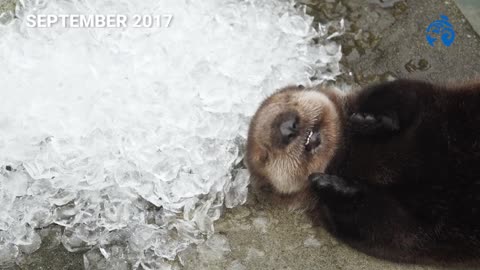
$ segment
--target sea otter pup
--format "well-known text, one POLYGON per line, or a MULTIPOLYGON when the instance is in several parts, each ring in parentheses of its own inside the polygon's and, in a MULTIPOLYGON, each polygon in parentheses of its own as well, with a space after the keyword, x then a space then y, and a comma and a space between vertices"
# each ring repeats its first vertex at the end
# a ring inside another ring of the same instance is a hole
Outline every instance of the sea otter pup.
POLYGON ((346 94, 342 94, 330 89, 302 89, 298 87, 288 87, 277 92, 264 101, 252 119, 248 135, 246 160, 248 168, 255 179, 271 184, 278 193, 307 198, 311 205, 309 212, 314 221, 322 225, 335 236, 355 248, 371 255, 395 261, 418 263, 478 263, 480 256, 480 83, 456 87, 446 87, 419 81, 398 80, 376 85, 346 94))

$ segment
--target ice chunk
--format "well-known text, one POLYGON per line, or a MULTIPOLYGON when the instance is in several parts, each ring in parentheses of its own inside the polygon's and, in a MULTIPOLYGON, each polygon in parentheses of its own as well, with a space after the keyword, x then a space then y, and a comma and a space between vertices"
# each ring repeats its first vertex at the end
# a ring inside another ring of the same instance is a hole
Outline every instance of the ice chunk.
MULTIPOLYGON (((10 12, 0 16, 0 77, 2 81, 0 107, 0 233, 0 266, 11 265, 19 254, 34 252, 40 245, 40 238, 35 229, 55 224, 62 226, 61 243, 70 251, 89 250, 84 256, 85 269, 139 269, 169 269, 177 254, 192 245, 203 243, 212 258, 223 257, 229 250, 227 239, 214 233, 214 223, 220 216, 225 207, 234 207, 245 202, 247 194, 248 172, 240 166, 249 120, 261 100, 278 88, 290 84, 310 84, 334 79, 340 72, 341 50, 332 37, 341 33, 341 22, 316 31, 312 25, 313 19, 302 9, 296 9, 293 2, 272 0, 228 1, 211 0, 199 1, 156 0, 83 1, 21 0, 17 6, 14 17, 10 12), (75 28, 63 27, 60 23, 44 28, 29 27, 25 16, 42 14, 119 14, 128 16, 129 27, 113 28, 105 27, 75 28), (166 16, 174 15, 170 27, 133 27, 133 14, 166 16)), ((265 232, 269 224, 268 218, 260 217, 253 222, 256 228, 265 232)))
POLYGON ((228 270, 247 270, 247 267, 242 264, 241 261, 237 260, 236 260, 231 263, 230 264, 227 269, 228 270))
POLYGON ((304 242, 304 246, 307 247, 320 247, 322 245, 320 241, 313 236, 309 236, 304 242))
POLYGON ((125 250, 121 247, 117 246, 112 246, 107 248, 105 247, 101 247, 91 250, 84 254, 84 263, 85 269, 89 270, 93 270, 98 269, 98 270, 107 269, 124 270, 132 269, 128 262, 127 257, 125 250))
POLYGON ((26 254, 30 254, 34 252, 40 248, 41 244, 41 239, 39 235, 35 232, 33 230, 29 230, 18 245, 21 251, 26 254))
POLYGON ((248 189, 247 187, 249 183, 249 175, 248 170, 244 169, 239 169, 231 182, 227 182, 225 186, 226 191, 225 194, 225 203, 226 207, 231 208, 242 204, 246 202, 248 189))
POLYGON ((261 258, 265 256, 265 252, 257 249, 255 248, 249 248, 247 252, 247 255, 246 260, 249 261, 261 258))
POLYGON ((222 258, 226 255, 231 252, 230 246, 226 237, 221 235, 214 235, 206 241, 205 244, 199 247, 198 252, 201 259, 207 261, 218 260, 222 258))
POLYGON ((7 24, 11 22, 14 18, 14 14, 13 12, 9 10, 10 11, 3 12, 5 13, 0 14, 0 24, 7 24))
POLYGON ((3 267, 10 267, 14 265, 16 257, 17 257, 19 253, 19 249, 18 246, 12 243, 7 243, 8 239, 2 239, 0 243, 0 266, 3 267))
POLYGON ((262 233, 266 233, 269 226, 270 226, 270 222, 268 218, 266 217, 260 216, 262 217, 257 217, 253 219, 253 225, 255 228, 256 229, 262 232, 262 233))
POLYGON ((27 195, 27 190, 29 182, 29 177, 24 173, 18 172, 14 172, 9 175, 9 177, 2 183, 4 183, 3 187, 4 191, 9 193, 13 196, 22 196, 27 195))
POLYGON ((306 21, 304 17, 297 15, 293 15, 293 16, 287 13, 286 13, 281 16, 281 17, 279 21, 279 25, 283 32, 287 33, 288 34, 292 34, 303 38, 308 35, 313 33, 310 31, 311 27, 311 23, 313 22, 313 18, 310 18, 306 21))

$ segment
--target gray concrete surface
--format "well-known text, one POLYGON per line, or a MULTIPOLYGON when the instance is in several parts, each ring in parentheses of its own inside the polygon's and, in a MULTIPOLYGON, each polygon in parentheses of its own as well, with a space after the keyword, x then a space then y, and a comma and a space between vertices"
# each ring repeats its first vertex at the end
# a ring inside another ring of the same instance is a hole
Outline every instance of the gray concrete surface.
POLYGON ((360 57, 346 57, 348 64, 355 75, 356 81, 363 84, 376 76, 390 74, 396 77, 417 78, 446 83, 462 80, 471 80, 476 78, 480 72, 480 41, 477 34, 452 1, 440 1, 436 0, 416 1, 406 1, 405 9, 395 17, 395 21, 390 25, 379 23, 373 23, 371 32, 378 40, 377 45, 360 57), (456 39, 450 47, 446 47, 439 43, 432 47, 425 40, 425 29, 433 21, 439 19, 440 13, 448 16, 456 32, 456 39))
POLYGON ((466 17, 469 21, 472 26, 476 31, 478 33, 480 33, 480 1, 476 0, 455 0, 455 2, 462 12, 466 17))
POLYGON ((344 36, 339 39, 343 46, 344 56, 343 62, 346 68, 346 72, 352 72, 352 76, 342 76, 342 79, 350 83, 363 85, 391 77, 416 78, 446 83, 454 81, 476 79, 480 71, 480 39, 453 1, 427 0, 418 1, 414 0, 351 0, 336 1, 336 6, 325 2, 332 1, 319 1, 322 12, 317 12, 319 18, 347 18, 347 24, 350 28, 344 36), (450 47, 446 47, 439 43, 432 47, 426 42, 425 34, 427 26, 432 22, 439 19, 440 14, 447 14, 456 32, 456 39, 450 47), (389 8, 380 8, 373 2, 394 2, 393 6, 389 8))
MULTIPOLYGON (((426 0, 306 0, 297 2, 308 6, 308 11, 315 16, 317 21, 347 18, 347 32, 337 40, 342 43, 345 56, 342 62, 345 67, 345 74, 339 79, 339 83, 363 85, 376 81, 397 77, 419 78, 434 81, 448 82, 469 80, 477 78, 480 71, 480 39, 452 1, 426 0), (458 35, 452 46, 447 48, 440 44, 432 48, 425 41, 425 29, 430 22, 439 18, 440 13, 449 16, 458 35)), ((372 258, 357 252, 333 239, 322 228, 313 228, 308 219, 301 213, 289 211, 284 207, 272 203, 267 194, 251 191, 247 203, 243 206, 226 211, 224 215, 216 224, 216 230, 220 238, 228 240, 221 252, 204 247, 199 250, 191 249, 180 255, 186 269, 228 269, 232 270, 257 269, 283 269, 287 270, 304 269, 370 269, 400 270, 405 269, 441 269, 434 267, 396 264, 372 258)), ((47 236, 41 249, 33 254, 20 258, 18 265, 11 269, 63 269, 67 270, 82 269, 82 254, 67 253, 55 239, 60 229, 53 228, 43 233, 47 236)), ((4 2, 0 7, 12 7, 4 2)))

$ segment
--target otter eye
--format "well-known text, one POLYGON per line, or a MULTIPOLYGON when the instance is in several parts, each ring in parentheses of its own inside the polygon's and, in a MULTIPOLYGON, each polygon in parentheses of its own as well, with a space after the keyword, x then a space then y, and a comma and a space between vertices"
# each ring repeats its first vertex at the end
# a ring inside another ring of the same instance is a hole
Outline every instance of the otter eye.
POLYGON ((282 143, 287 144, 288 144, 299 135, 299 121, 298 117, 293 116, 288 118, 280 124, 280 127, 279 127, 282 140, 282 143))

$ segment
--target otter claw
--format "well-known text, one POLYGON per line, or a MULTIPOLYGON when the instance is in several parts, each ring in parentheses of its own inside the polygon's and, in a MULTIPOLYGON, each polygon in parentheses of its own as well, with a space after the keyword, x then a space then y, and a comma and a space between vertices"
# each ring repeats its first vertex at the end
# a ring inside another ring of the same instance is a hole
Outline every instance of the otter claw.
POLYGON ((359 190, 354 183, 349 183, 342 178, 334 175, 330 175, 322 173, 314 173, 309 176, 309 181, 312 183, 315 190, 320 192, 323 190, 329 190, 346 194, 351 194, 355 193, 359 190))
POLYGON ((393 132, 398 132, 400 129, 400 125, 398 117, 396 114, 387 112, 382 114, 356 113, 352 113, 349 118, 349 122, 353 131, 357 134, 364 135, 373 135, 390 134, 393 132))
POLYGON ((366 115, 365 118, 365 120, 370 121, 375 121, 375 118, 371 115, 366 115))
POLYGON ((351 116, 351 120, 357 122, 368 122, 372 123, 378 121, 372 114, 358 113, 353 113, 351 116))

